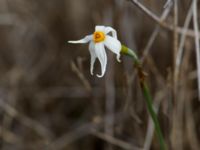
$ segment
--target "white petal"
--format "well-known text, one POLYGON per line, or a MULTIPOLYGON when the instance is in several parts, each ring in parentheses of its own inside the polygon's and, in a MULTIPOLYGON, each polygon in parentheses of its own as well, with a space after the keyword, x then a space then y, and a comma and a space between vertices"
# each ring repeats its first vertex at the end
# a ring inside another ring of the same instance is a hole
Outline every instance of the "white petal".
POLYGON ((95 53, 95 45, 93 41, 91 41, 89 45, 89 49, 91 57, 90 68, 90 72, 92 76, 93 74, 93 69, 96 58, 97 57, 95 53))
POLYGON ((98 58, 100 62, 101 66, 101 75, 98 74, 97 77, 103 77, 104 73, 105 74, 107 62, 107 56, 105 50, 104 44, 102 43, 99 43, 95 44, 95 49, 96 55, 98 58))
POLYGON ((117 59, 120 63, 120 57, 121 45, 120 41, 108 35, 107 34, 105 41, 104 42, 105 46, 109 49, 114 53, 117 54, 117 59))
POLYGON ((92 40, 93 35, 88 35, 83 38, 83 39, 75 41, 68 41, 68 43, 75 43, 73 44, 80 43, 87 43, 92 40))
POLYGON ((117 34, 116 30, 111 27, 105 27, 105 32, 107 35, 110 31, 111 32, 113 37, 116 39, 117 39, 117 34))
POLYGON ((105 32, 105 26, 99 26, 99 25, 95 27, 95 31, 100 31, 105 32))

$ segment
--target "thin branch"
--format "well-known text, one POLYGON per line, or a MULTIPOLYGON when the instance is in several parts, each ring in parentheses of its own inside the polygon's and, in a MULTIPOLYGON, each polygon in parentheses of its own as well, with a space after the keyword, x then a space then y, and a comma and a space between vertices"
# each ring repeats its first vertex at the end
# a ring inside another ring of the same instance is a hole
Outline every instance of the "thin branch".
MULTIPOLYGON (((72 143, 77 141, 77 140, 82 138, 88 135, 92 134, 93 131, 98 129, 102 128, 106 120, 106 117, 108 116, 104 116, 96 121, 84 123, 83 125, 79 125, 77 128, 72 130, 60 137, 53 141, 47 145, 43 147, 39 148, 41 149, 46 150, 60 150, 72 143)), ((116 122, 120 122, 125 120, 127 117, 127 115, 125 115, 121 112, 118 112, 115 114, 116 122)))
POLYGON ((144 149, 135 146, 131 144, 121 140, 109 135, 99 132, 95 130, 91 132, 93 133, 92 134, 97 137, 110 143, 123 149, 128 150, 142 150, 144 149))
MULTIPOLYGON (((174 28, 174 26, 165 22, 163 22, 163 21, 158 18, 160 17, 158 17, 147 8, 139 2, 137 1, 139 0, 128 0, 131 2, 141 10, 149 17, 157 23, 162 27, 171 31, 176 30, 174 29, 176 28, 178 33, 181 34, 183 34, 183 30, 184 31, 182 27, 176 27, 174 28)), ((189 29, 186 33, 186 35, 191 37, 195 37, 195 32, 193 30, 189 29)), ((200 35, 200 34, 198 31, 199 35, 200 35)))
MULTIPOLYGON (((158 25, 157 24, 153 32, 150 37, 148 42, 145 48, 143 53, 143 57, 141 58, 141 62, 143 62, 145 58, 148 54, 150 49, 153 44, 153 43, 155 40, 160 30, 160 26, 158 25)), ((160 20, 164 21, 167 17, 171 9, 171 6, 170 6, 166 8, 163 12, 160 18, 160 20)))
POLYGON ((56 140, 52 142, 44 148, 44 147, 40 149, 49 150, 58 150, 62 149, 72 143, 79 139, 84 137, 88 135, 89 134, 90 134, 92 128, 95 128, 96 124, 92 123, 87 123, 65 134, 56 140))
POLYGON ((41 136, 45 139, 50 139, 52 138, 52 134, 48 129, 38 122, 29 118, 26 116, 18 112, 15 108, 4 102, 2 101, 4 100, 0 99, 0 108, 5 111, 8 115, 19 120, 20 122, 21 123, 26 126, 33 129, 34 130, 41 136))
MULTIPOLYGON (((191 149, 198 150, 200 146, 199 143, 198 138, 198 134, 195 129, 197 128, 195 122, 194 112, 193 112, 191 104, 193 102, 189 100, 187 100, 186 99, 185 104, 186 105, 185 109, 187 121, 186 122, 186 131, 188 135, 188 138, 191 144, 189 145, 191 145, 191 149)), ((189 93, 188 98, 189 99, 190 99, 191 95, 189 93)))
POLYGON ((182 60, 184 50, 184 46, 186 37, 186 33, 188 29, 190 21, 191 21, 193 10, 193 3, 192 3, 189 9, 185 20, 183 29, 184 29, 183 33, 180 38, 180 42, 176 58, 176 61, 175 72, 177 75, 178 76, 179 76, 180 68, 180 67, 182 60))
POLYGON ((77 67, 73 61, 71 61, 71 67, 74 72, 75 72, 83 84, 84 86, 87 90, 88 91, 90 92, 92 89, 92 88, 89 82, 85 77, 83 73, 78 67, 78 65, 77 67))
POLYGON ((172 4, 172 0, 167 0, 164 6, 164 8, 170 7, 172 4))
POLYGON ((197 13, 198 15, 197 10, 198 12, 197 5, 197 0, 193 0, 193 21, 195 33, 195 39, 196 55, 197 69, 198 79, 197 77, 198 83, 198 97, 200 101, 200 52, 199 37, 199 33, 198 35, 199 31, 198 22, 198 18, 197 13))
POLYGON ((173 79, 173 93, 174 99, 178 98, 176 97, 177 95, 178 79, 178 75, 176 73, 176 58, 178 50, 178 35, 177 28, 176 28, 178 25, 178 1, 176 0, 174 0, 173 19, 173 24, 174 28, 173 35, 173 71, 174 69, 173 76, 174 74, 173 79))
POLYGON ((144 13, 156 22, 160 23, 158 24, 162 24, 162 23, 159 17, 157 16, 142 4, 137 0, 128 0, 130 1, 136 6, 142 10, 144 12, 146 12, 144 13))

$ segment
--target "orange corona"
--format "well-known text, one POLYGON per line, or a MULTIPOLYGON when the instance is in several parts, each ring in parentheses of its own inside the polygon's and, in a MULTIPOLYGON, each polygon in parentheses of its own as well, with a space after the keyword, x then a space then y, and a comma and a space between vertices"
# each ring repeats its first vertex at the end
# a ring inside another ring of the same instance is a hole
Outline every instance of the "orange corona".
POLYGON ((104 41, 105 37, 105 34, 104 33, 100 31, 96 31, 95 33, 94 31, 93 38, 94 42, 96 43, 104 41))

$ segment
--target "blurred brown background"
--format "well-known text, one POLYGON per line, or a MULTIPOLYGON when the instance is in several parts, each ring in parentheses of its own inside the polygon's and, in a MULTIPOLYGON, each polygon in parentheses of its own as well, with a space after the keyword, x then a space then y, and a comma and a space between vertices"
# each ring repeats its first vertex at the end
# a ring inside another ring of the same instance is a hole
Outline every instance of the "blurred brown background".
MULTIPOLYGON (((0 0, 0 150, 108 150, 120 150, 124 149, 135 150, 159 150, 159 143, 157 137, 153 133, 154 129, 150 120, 131 59, 121 56, 122 63, 118 63, 111 52, 107 50, 108 58, 107 72, 103 78, 98 78, 90 75, 90 57, 87 44, 83 45, 72 45, 67 43, 68 40, 77 40, 94 31, 95 25, 106 25, 111 26, 117 30, 120 41, 136 51, 143 62, 143 66, 148 74, 147 80, 152 94, 167 145, 169 150, 200 150, 200 112, 197 85, 197 73, 194 25, 192 15, 192 0, 171 1, 166 5, 167 0, 144 0, 138 1, 160 20, 155 21, 130 0, 4 0, 0 0), (180 66, 175 64, 180 61, 180 66)), ((99 62, 96 62, 94 72, 95 74, 100 72, 99 62)), ((199 24, 199 19, 194 20, 199 24)), ((199 10, 197 16, 200 17, 199 10)))

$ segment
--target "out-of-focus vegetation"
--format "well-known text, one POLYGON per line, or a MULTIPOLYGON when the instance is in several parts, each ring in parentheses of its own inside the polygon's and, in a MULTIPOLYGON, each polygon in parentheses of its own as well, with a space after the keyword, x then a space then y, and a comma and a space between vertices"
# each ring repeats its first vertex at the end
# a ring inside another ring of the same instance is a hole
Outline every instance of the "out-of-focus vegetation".
MULTIPOLYGON (((66 42, 70 40, 77 40, 94 31, 95 25, 108 25, 113 27, 117 30, 120 41, 136 51, 142 60, 144 68, 148 74, 147 79, 154 101, 155 107, 158 111, 159 121, 169 150, 200 150, 200 121, 199 117, 200 113, 198 97, 197 71, 194 23, 199 24, 200 10, 196 11, 199 18, 193 21, 193 7, 191 7, 193 0, 179 0, 176 5, 168 5, 164 8, 166 0, 143 0, 139 1, 145 8, 158 17, 157 21, 148 15, 130 0, 12 0, 0 0, 0 130, 0 149, 5 150, 101 150, 117 150, 124 149, 139 150, 146 149, 159 150, 159 141, 153 133, 153 129, 139 85, 131 58, 122 57, 122 63, 117 62, 114 55, 108 51, 108 64, 106 74, 102 79, 90 75, 90 58, 87 45, 71 45, 66 42), (180 61, 180 65, 175 64, 180 61)), ((95 63, 95 73, 100 72, 99 64, 95 63)), ((196 8, 200 8, 200 2, 196 8)))

